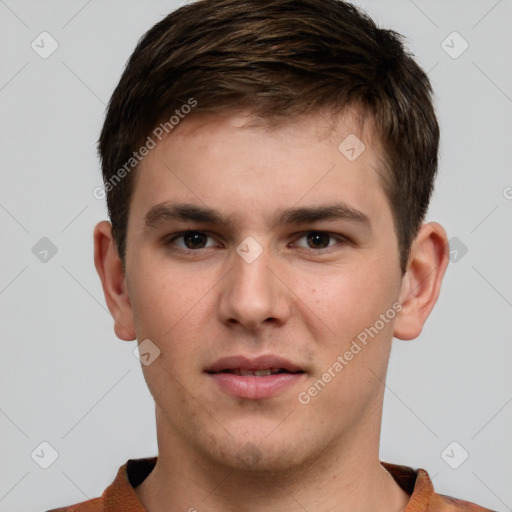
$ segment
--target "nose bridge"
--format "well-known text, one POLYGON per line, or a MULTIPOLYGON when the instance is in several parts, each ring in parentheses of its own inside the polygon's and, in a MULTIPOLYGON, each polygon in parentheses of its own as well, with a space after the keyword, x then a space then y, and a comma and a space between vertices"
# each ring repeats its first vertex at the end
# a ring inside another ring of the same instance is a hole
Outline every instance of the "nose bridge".
POLYGON ((253 329, 270 319, 280 323, 286 320, 288 309, 281 283, 276 277, 271 269, 275 264, 271 249, 261 246, 253 237, 247 237, 237 248, 233 258, 232 267, 222 291, 220 302, 220 314, 224 322, 241 324, 248 328, 253 329))

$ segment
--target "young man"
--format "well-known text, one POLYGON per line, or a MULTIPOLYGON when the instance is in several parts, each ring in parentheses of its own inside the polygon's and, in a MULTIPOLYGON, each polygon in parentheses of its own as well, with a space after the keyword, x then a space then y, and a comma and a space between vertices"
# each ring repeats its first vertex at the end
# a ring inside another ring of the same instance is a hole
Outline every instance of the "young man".
POLYGON ((140 40, 112 97, 99 143, 111 222, 100 222, 95 229, 95 261, 118 338, 138 341, 144 375, 156 405, 159 457, 128 461, 101 497, 59 511, 268 511, 411 512, 485 511, 475 504, 436 494, 426 472, 379 461, 379 440, 386 370, 393 336, 406 340, 417 338, 438 297, 448 260, 447 235, 438 223, 423 224, 436 174, 439 133, 428 78, 403 48, 397 33, 380 29, 357 8, 337 0, 201 0, 178 9, 156 25, 140 40))

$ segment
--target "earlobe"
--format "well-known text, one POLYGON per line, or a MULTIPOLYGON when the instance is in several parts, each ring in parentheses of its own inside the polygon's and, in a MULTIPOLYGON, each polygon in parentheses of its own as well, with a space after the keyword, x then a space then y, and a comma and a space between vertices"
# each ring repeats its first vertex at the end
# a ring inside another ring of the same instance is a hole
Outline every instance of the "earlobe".
POLYGON ((111 232, 111 224, 105 220, 96 225, 94 232, 94 263, 102 284, 105 298, 108 308, 114 320, 114 330, 117 337, 126 341, 131 341, 136 339, 131 304, 126 286, 125 278, 125 274, 121 260, 118 254, 117 248, 111 232))
POLYGON ((433 308, 438 298, 442 282, 448 263, 449 250, 447 236, 443 227, 437 223, 431 222, 421 226, 412 245, 407 270, 403 277, 400 291, 399 300, 402 305, 402 309, 396 319, 394 329, 394 337, 404 340, 409 340, 418 337, 422 330, 425 322, 433 308))

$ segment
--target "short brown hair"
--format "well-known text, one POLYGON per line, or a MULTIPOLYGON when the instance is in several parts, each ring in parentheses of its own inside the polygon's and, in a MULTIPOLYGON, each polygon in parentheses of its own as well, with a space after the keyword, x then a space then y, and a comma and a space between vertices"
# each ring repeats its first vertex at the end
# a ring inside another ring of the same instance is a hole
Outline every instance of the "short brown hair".
POLYGON ((366 14, 351 4, 338 0, 199 0, 174 11, 151 28, 139 41, 111 98, 99 142, 99 151, 107 194, 107 203, 118 252, 124 263, 129 205, 134 185, 134 172, 127 172, 113 185, 113 180, 156 126, 193 99, 197 106, 193 112, 218 112, 248 106, 255 115, 265 119, 290 118, 327 110, 340 113, 350 107, 358 107, 373 124, 382 150, 383 169, 380 174, 395 222, 402 273, 406 268, 411 244, 427 212, 437 168, 439 129, 432 102, 432 90, 428 77, 405 49, 400 35, 393 31, 379 28, 366 14))

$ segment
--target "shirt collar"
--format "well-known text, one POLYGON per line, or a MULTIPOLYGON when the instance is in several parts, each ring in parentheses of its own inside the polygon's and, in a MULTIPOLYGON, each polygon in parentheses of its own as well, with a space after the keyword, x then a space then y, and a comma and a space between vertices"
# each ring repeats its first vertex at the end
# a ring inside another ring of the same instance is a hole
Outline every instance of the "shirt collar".
MULTIPOLYGON (((125 512, 146 512, 139 500, 134 490, 150 473, 156 465, 157 457, 134 459, 128 460, 119 470, 115 480, 105 491, 103 495, 107 512, 118 510, 121 503, 125 512)), ((382 462, 382 466, 391 474, 397 483, 407 494, 411 496, 408 504, 404 512, 414 512, 424 510, 434 492, 432 483, 426 471, 422 469, 415 470, 406 466, 382 462)))

